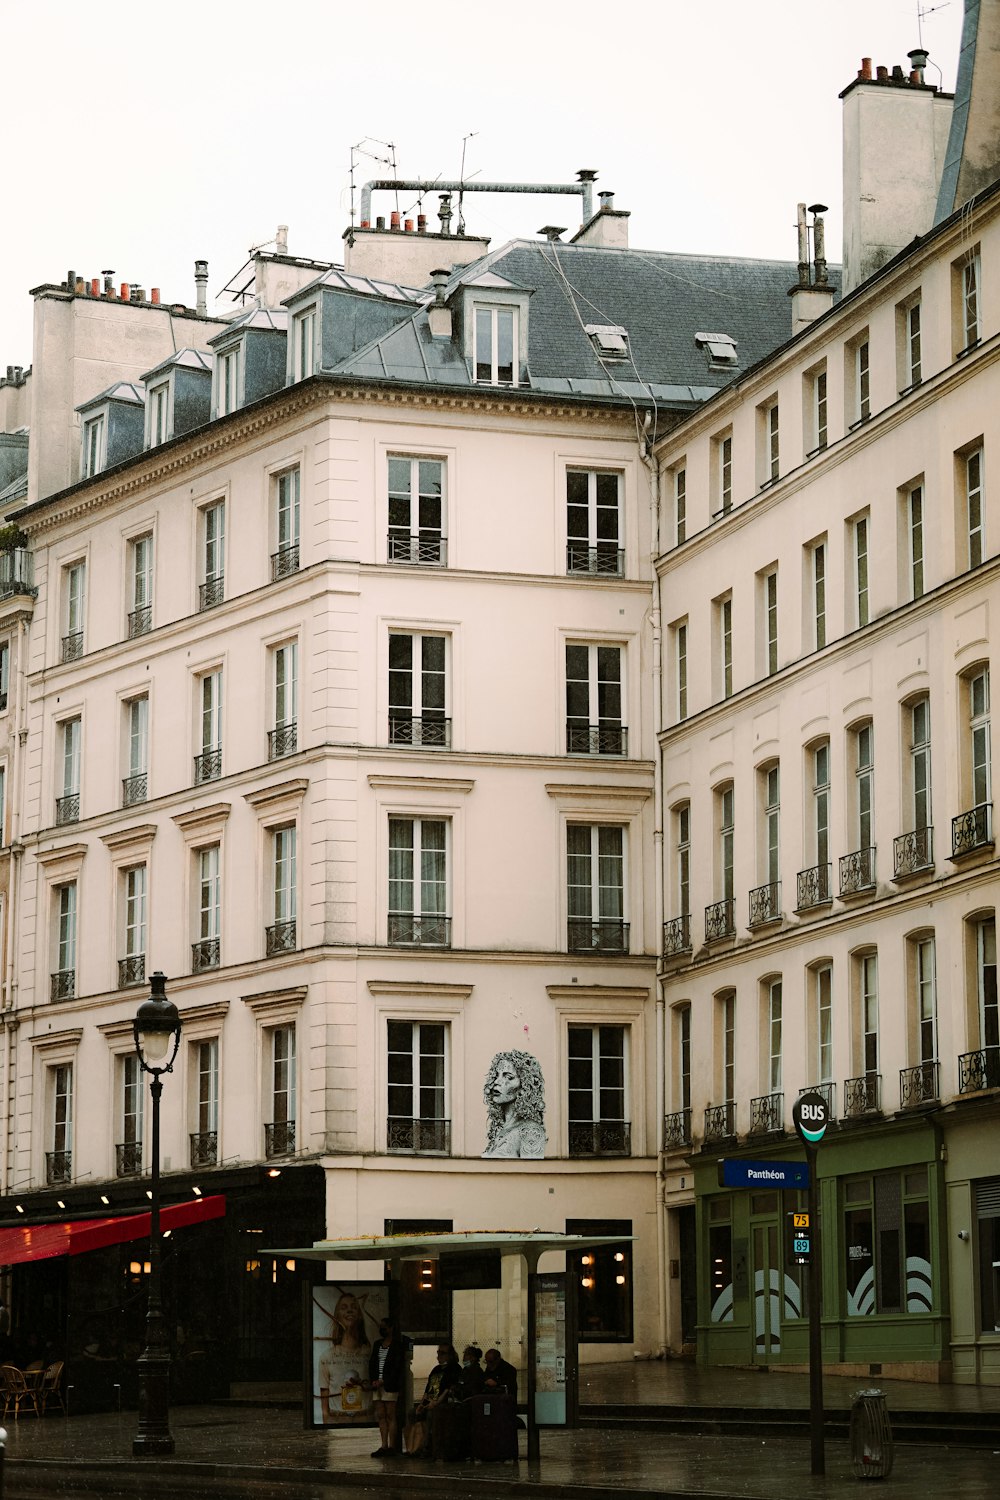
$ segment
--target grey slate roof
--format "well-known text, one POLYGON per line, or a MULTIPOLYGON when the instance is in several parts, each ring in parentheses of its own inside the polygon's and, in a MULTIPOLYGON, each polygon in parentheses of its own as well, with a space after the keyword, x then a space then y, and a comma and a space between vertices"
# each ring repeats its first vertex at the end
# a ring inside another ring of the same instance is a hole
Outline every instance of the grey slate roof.
MULTIPOLYGON (((447 288, 450 302, 463 286, 505 285, 531 291, 528 319, 528 388, 545 393, 648 402, 650 387, 657 401, 687 406, 707 399, 792 337, 789 291, 798 278, 795 263, 553 244, 548 242, 514 241, 453 274, 447 288), (628 330, 631 359, 600 360, 586 325, 615 325, 628 330), (731 369, 712 370, 705 349, 696 344, 696 335, 708 326, 736 342, 739 363, 731 369)), ((421 306, 413 316, 340 362, 337 373, 378 380, 469 386, 473 375, 457 342, 429 337, 426 307, 421 306)), ((839 271, 830 276, 839 287, 839 271)))
POLYGON ((377 296, 391 300, 418 303, 427 301, 432 294, 426 290, 418 289, 380 279, 374 279, 351 273, 347 273, 343 267, 335 265, 320 276, 302 286, 284 300, 284 305, 292 305, 320 287, 329 287, 339 291, 345 291, 368 296, 377 296))
POLYGON ((4 515, 6 507, 16 501, 20 502, 26 500, 28 491, 28 477, 26 472, 12 480, 0 493, 0 515, 4 515))
POLYGON ((144 401, 144 394, 135 383, 127 381, 120 381, 77 406, 75 410, 80 412, 108 401, 113 400, 142 405, 144 401))
POLYGON ((234 332, 252 328, 287 333, 288 323, 288 314, 285 310, 253 307, 228 323, 225 329, 207 341, 210 347, 231 337, 234 332))
POLYGON ((186 346, 165 359, 145 373, 142 378, 146 385, 152 378, 174 367, 190 368, 210 372, 212 371, 212 357, 209 353, 186 346))

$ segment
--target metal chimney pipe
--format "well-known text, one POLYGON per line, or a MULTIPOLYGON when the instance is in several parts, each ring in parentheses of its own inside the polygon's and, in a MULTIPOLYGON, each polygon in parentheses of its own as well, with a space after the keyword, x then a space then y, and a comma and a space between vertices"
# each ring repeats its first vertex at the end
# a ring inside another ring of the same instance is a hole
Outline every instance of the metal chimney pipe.
POLYGON ((372 195, 374 191, 402 191, 426 194, 443 191, 469 193, 475 192, 533 194, 567 194, 581 197, 583 206, 583 221, 588 221, 593 215, 593 184, 598 172, 585 168, 577 173, 579 180, 576 184, 544 183, 510 183, 469 180, 375 179, 365 183, 360 189, 359 218, 363 221, 372 221, 372 195))
POLYGON ((809 285, 809 258, 807 212, 805 202, 800 202, 797 206, 798 262, 798 284, 804 287, 809 285))
POLYGON ((277 225, 276 246, 276 250, 279 255, 288 255, 288 227, 285 223, 277 225))
POLYGON ((815 286, 826 286, 828 282, 827 262, 825 256, 825 233, 824 222, 821 215, 827 211, 827 206, 817 203, 809 207, 809 211, 814 214, 813 229, 813 242, 815 266, 815 286))
POLYGON ((207 300, 208 266, 207 260, 200 259, 195 261, 195 269, 194 273, 196 288, 196 310, 198 314, 203 316, 207 315, 207 300))

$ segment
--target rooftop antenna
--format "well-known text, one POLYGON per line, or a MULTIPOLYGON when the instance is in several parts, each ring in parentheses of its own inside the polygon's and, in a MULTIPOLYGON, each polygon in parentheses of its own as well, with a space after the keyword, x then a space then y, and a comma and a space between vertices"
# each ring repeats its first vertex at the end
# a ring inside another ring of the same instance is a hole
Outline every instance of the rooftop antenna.
MULTIPOLYGON (((355 225, 355 173, 359 156, 364 156, 371 160, 379 162, 391 168, 393 179, 397 174, 397 168, 394 143, 385 142, 375 138, 366 137, 351 147, 350 166, 350 219, 348 243, 353 246, 354 240, 353 233, 355 225), (387 157, 365 148, 370 145, 378 145, 384 147, 390 153, 387 157)), ((398 211, 398 193, 396 207, 398 211)))
MULTIPOLYGON (((465 224, 463 211, 464 189, 460 187, 458 205, 457 234, 462 237, 465 233, 465 224)), ((463 141, 460 174, 459 182, 464 184, 465 178, 465 165, 467 146, 468 142, 480 132, 470 132, 463 137, 463 141)))
POLYGON ((921 49, 923 49, 923 45, 922 22, 925 17, 945 8, 949 8, 950 0, 942 0, 942 3, 930 6, 922 6, 920 0, 916 0, 918 31, 918 42, 921 49))

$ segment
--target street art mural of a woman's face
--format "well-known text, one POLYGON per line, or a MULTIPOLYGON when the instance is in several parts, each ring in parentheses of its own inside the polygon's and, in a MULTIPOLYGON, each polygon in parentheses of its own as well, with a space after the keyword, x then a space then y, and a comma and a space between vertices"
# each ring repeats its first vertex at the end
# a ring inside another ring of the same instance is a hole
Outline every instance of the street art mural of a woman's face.
POLYGON ((544 1157, 546 1137, 544 1127, 544 1080, 538 1060, 530 1054, 515 1049, 497 1054, 493 1059, 484 1084, 484 1098, 487 1108, 487 1142, 483 1157, 538 1159, 544 1157))

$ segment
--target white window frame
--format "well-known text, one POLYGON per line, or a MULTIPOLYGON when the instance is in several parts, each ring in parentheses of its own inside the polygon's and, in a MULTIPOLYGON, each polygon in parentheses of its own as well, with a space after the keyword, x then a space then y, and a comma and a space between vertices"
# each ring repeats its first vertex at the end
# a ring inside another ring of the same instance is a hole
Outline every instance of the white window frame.
POLYGON ((157 383, 146 391, 146 403, 148 415, 148 447, 158 446, 168 441, 171 435, 170 428, 170 380, 157 383))
POLYGON ((217 940, 221 939, 221 847, 218 842, 200 847, 194 851, 197 862, 198 922, 198 941, 217 940))
POLYGON ((108 413, 102 412, 84 421, 83 429, 83 478, 91 478, 99 474, 106 467, 108 413))
POLYGON ((908 705, 910 763, 911 821, 914 830, 924 831, 932 827, 931 733, 930 700, 926 694, 908 705))
POLYGON ((447 560, 447 461, 445 457, 391 452, 387 454, 387 503, 388 525, 387 540, 388 562, 444 565, 447 560), (430 516, 437 507, 437 524, 424 522, 425 505, 430 516), (405 508, 406 519, 392 520, 394 508, 398 516, 405 508))
POLYGON ((860 955, 858 963, 859 1005, 860 1012, 861 1072, 867 1078, 876 1077, 879 1073, 878 967, 876 952, 860 955))
POLYGON ((732 902, 734 898, 734 856, 735 804, 734 783, 728 782, 718 787, 715 794, 718 823, 718 852, 717 887, 721 892, 719 899, 732 902))
POLYGON ((686 468, 683 464, 674 469, 673 480, 674 500, 675 534, 676 545, 680 545, 686 540, 687 520, 686 468))
POLYGON ((224 498, 218 498, 201 509, 201 581, 205 583, 214 582, 225 578, 226 502, 224 498))
POLYGON ((146 957, 147 949, 147 865, 143 863, 127 868, 123 873, 123 914, 124 958, 146 957))
POLYGON ((854 581, 854 611, 856 623, 859 629, 867 626, 870 620, 870 585, 869 574, 870 518, 867 512, 853 519, 851 524, 852 558, 854 581))
POLYGON ((141 1165, 144 1130, 145 1090, 142 1069, 137 1055, 133 1052, 122 1054, 119 1060, 119 1115, 123 1145, 136 1147, 140 1170, 141 1165))
POLYGON ((733 436, 730 430, 718 435, 713 441, 713 472, 715 495, 718 505, 713 518, 727 514, 732 509, 733 499, 733 469, 732 465, 733 453, 733 436))
POLYGON ((296 1023, 292 1021, 268 1028, 269 1099, 273 1123, 295 1126, 297 1122, 297 1052, 296 1023), (279 1109, 279 1099, 284 1101, 279 1109))
POLYGON ((600 576, 622 576, 624 572, 624 535, 623 474, 619 471, 569 464, 566 470, 567 571, 571 574, 585 573, 600 576), (581 510, 586 507, 586 534, 570 533, 570 512, 581 510), (574 476, 586 478, 587 497, 585 501, 570 496, 571 480, 574 476), (613 512, 615 519, 615 538, 602 537, 599 522, 613 512), (601 559, 610 549, 614 552, 614 568, 601 567, 601 559), (615 493, 613 506, 605 501, 609 484, 613 482, 615 493), (579 566, 580 551, 586 549, 586 566, 579 566))
POLYGON ((591 642, 567 640, 564 645, 567 753, 623 753, 625 722, 625 647, 612 642, 591 642), (585 686, 587 701, 586 717, 570 714, 570 691, 573 684, 585 686), (586 677, 570 677, 570 652, 586 652, 586 677), (615 676, 602 676, 600 672, 613 662, 617 668, 615 676), (610 741, 602 741, 602 731, 611 733, 610 741), (573 728, 578 732, 574 743, 573 728), (605 742, 613 748, 604 749, 605 742))
POLYGON ((61 761, 62 771, 60 797, 79 796, 81 783, 81 762, 82 718, 78 715, 62 721, 61 728, 61 740, 62 744, 61 761))
POLYGON ((691 862, 691 805, 688 800, 674 808, 677 907, 679 916, 690 918, 691 862))
POLYGON ((981 446, 964 455, 965 516, 967 527, 968 551, 967 556, 969 569, 982 563, 986 555, 984 488, 983 478, 984 460, 983 450, 981 446))
MULTIPOLYGON (((448 1020, 422 1017, 417 1019, 395 1015, 386 1016, 385 1044, 386 1048, 386 1090, 385 1111, 388 1128, 394 1120, 427 1124, 451 1121, 450 1078, 451 1026, 448 1020), (391 1058, 408 1056, 410 1061, 410 1082, 391 1080, 391 1058), (411 1109, 409 1114, 393 1113, 390 1107, 393 1090, 409 1091, 411 1109), (390 1047, 391 1030, 394 1026, 410 1028, 410 1050, 390 1047), (437 1060, 441 1061, 441 1082, 426 1084, 423 1063, 437 1060), (430 1050, 431 1032, 441 1031, 442 1051, 430 1050), (428 1090, 433 1097, 433 1113, 425 1113, 425 1094, 428 1090)), ((416 1144, 407 1148, 388 1148, 423 1150, 428 1148, 416 1144)))
POLYGON ((575 1053, 570 1052, 570 1039, 574 1037, 581 1042, 589 1037, 590 1088, 571 1088, 567 1079, 567 1118, 570 1123, 631 1123, 630 1062, 630 1026, 615 1022, 592 1024, 570 1022, 567 1028, 567 1065, 571 1057, 578 1062, 587 1061, 587 1048, 575 1053), (604 1099, 610 1094, 621 1095, 621 1115, 605 1113, 604 1099), (620 1053, 602 1051, 602 1040, 613 1040, 622 1044, 620 1053), (606 1078, 621 1062, 621 1083, 605 1083, 606 1078), (588 1096, 590 1101, 590 1115, 574 1113, 574 1104, 584 1105, 588 1096))
POLYGON ((451 702, 451 637, 444 632, 391 629, 389 633, 389 662, 387 684, 390 743, 446 748, 450 748, 451 702), (402 691, 408 682, 410 703, 393 701, 393 693, 402 691), (407 648, 403 643, 408 643, 408 666, 405 659, 407 648))
POLYGON ((291 823, 278 826, 270 830, 271 846, 271 886, 273 919, 275 924, 297 922, 297 824, 291 823))
POLYGON ((73 880, 59 884, 54 890, 55 918, 55 971, 60 973, 77 971, 77 938, 78 882, 73 880))
POLYGON ((130 613, 146 608, 151 608, 153 600, 153 537, 150 531, 132 539, 129 543, 132 603, 130 613))
POLYGON ((315 303, 295 314, 293 321, 293 343, 294 355, 293 380, 297 382, 308 378, 315 373, 317 365, 317 305, 315 303))
POLYGON ((673 629, 675 652, 675 675, 677 719, 682 722, 688 715, 688 622, 684 620, 676 624, 673 629))
POLYGON ((969 725, 970 776, 973 806, 978 807, 991 803, 992 793, 990 679, 989 666, 983 665, 973 671, 967 678, 969 725))
POLYGON ((444 920, 443 933, 447 939, 451 908, 451 866, 452 830, 450 817, 416 816, 391 814, 389 818, 389 875, 388 904, 389 926, 393 927, 393 918, 412 919, 418 937, 401 941, 419 941, 419 924, 423 919, 444 920), (438 838, 437 829, 444 831, 440 847, 425 848, 425 830, 435 828, 434 839, 438 838), (393 842, 394 834, 404 826, 410 826, 410 844, 393 842), (409 905, 400 904, 398 893, 409 888, 409 905), (393 900, 394 887, 397 893, 397 901, 393 900), (443 880, 438 874, 443 867, 443 880), (394 862, 398 873, 393 874, 394 862))
POLYGON ((761 596, 763 620, 763 656, 764 676, 776 675, 780 667, 779 648, 778 575, 777 567, 772 567, 761 574, 761 596))
POLYGON ((825 539, 815 543, 810 549, 811 588, 813 607, 813 629, 815 650, 824 649, 827 643, 827 606, 826 543, 825 539))
POLYGON ((220 1050, 218 1035, 195 1040, 191 1043, 195 1054, 195 1110, 197 1134, 219 1134, 220 1078, 219 1058, 220 1050))
POLYGON ((976 347, 981 338, 981 263, 980 254, 978 248, 967 256, 961 266, 961 305, 962 309, 963 351, 976 347))
POLYGON ((829 431, 828 375, 825 365, 814 372, 811 379, 812 437, 811 452, 806 456, 810 457, 828 447, 829 431))
POLYGON ((816 1048, 817 1082, 828 1083, 833 1081, 833 1013, 832 990, 832 964, 824 963, 813 969, 816 1023, 816 1048))
POLYGON ((84 633, 86 598, 86 561, 78 560, 66 566, 64 573, 64 637, 84 633))
POLYGON ((149 698, 147 693, 126 701, 127 778, 131 778, 136 776, 148 774, 149 715, 149 698))
POLYGON ((909 390, 920 384, 922 379, 921 299, 917 297, 904 310, 905 389, 909 390))
POLYGON ((813 852, 817 866, 830 864, 830 741, 826 739, 815 744, 810 751, 812 778, 812 832, 813 852))
POLYGON ((297 724, 298 670, 298 641, 292 640, 276 646, 271 649, 272 666, 273 724, 275 729, 287 729, 297 724))
MULTIPOLYGON (((628 951, 628 830, 623 824, 582 822, 572 818, 566 825, 566 885, 568 922, 571 930, 574 922, 596 928, 595 946, 604 946, 599 939, 600 928, 606 923, 618 924, 621 932, 623 951, 628 951), (571 860, 579 860, 585 862, 587 879, 570 883, 571 860), (616 868, 619 878, 610 882, 606 876, 616 868)), ((572 951, 578 951, 587 944, 578 945, 572 951)))
POLYGON ((49 1123, 49 1137, 52 1143, 50 1150, 54 1153, 64 1153, 72 1158, 73 1148, 74 1061, 50 1064, 51 1082, 51 1113, 49 1123))
POLYGON ((780 765, 776 762, 759 770, 761 796, 762 834, 760 853, 760 870, 766 884, 776 886, 780 878, 780 765))
POLYGON ((723 699, 731 698, 733 690, 732 593, 728 593, 717 602, 719 639, 719 663, 721 694, 723 699))
POLYGON ((242 341, 223 351, 219 351, 216 358, 217 380, 217 416, 221 417, 236 411, 241 404, 242 392, 241 393, 243 358, 242 341))
POLYGON ((912 940, 915 995, 915 1016, 917 1028, 917 1059, 920 1064, 936 1062, 938 1058, 937 1025, 936 956, 934 935, 926 935, 912 940))
POLYGON ((222 750, 223 680, 223 668, 219 666, 199 675, 199 686, 200 755, 222 750))
POLYGON ((782 980, 779 975, 765 981, 766 991, 766 1021, 768 1038, 766 1092, 770 1094, 780 1093, 782 1089, 782 980))
POLYGON ((476 303, 473 307, 473 366, 474 382, 507 388, 519 386, 519 309, 515 306, 476 303), (499 364, 499 349, 501 334, 501 320, 505 323, 510 319, 510 335, 512 352, 511 379, 501 380, 499 364), (489 330, 484 339, 485 317, 489 317, 489 330), (488 367, 490 373, 483 376, 479 373, 481 367, 488 367))
POLYGON ((997 998, 997 971, 996 926, 995 916, 981 918, 975 923, 976 935, 976 975, 979 1040, 984 1048, 1000 1043, 1000 1015, 997 998), (992 969, 992 985, 987 983, 986 973, 988 969, 992 969))
POLYGON ((911 486, 906 495, 906 511, 909 583, 911 600, 916 600, 922 596, 925 590, 924 522, 923 483, 911 486))
POLYGON ((874 848, 875 815, 874 800, 874 735, 872 721, 868 720, 856 726, 851 732, 854 754, 855 806, 856 825, 859 851, 874 848))

